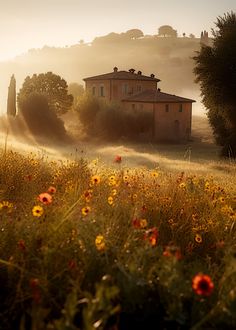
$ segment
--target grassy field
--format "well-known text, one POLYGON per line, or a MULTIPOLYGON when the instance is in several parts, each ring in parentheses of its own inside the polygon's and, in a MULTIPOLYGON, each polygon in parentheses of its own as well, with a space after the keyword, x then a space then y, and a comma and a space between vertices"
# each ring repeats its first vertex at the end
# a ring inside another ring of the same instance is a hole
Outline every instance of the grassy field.
POLYGON ((1 284, 0 329, 54 330, 127 329, 153 329, 153 324, 162 329, 231 329, 236 327, 236 270, 235 266, 236 240, 236 213, 235 164, 232 160, 224 161, 218 159, 219 148, 200 134, 188 145, 133 144, 126 143, 106 144, 79 141, 70 146, 42 146, 31 140, 30 145, 3 133, 0 168, 0 274, 1 284))

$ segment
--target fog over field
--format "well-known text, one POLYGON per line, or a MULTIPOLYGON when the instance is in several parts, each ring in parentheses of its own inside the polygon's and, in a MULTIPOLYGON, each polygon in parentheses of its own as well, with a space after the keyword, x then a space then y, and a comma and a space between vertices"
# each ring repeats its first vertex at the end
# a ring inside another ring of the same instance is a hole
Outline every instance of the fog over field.
POLYGON ((193 72, 194 62, 192 58, 200 48, 200 39, 193 36, 189 37, 167 38, 159 37, 155 35, 144 36, 139 38, 130 38, 125 31, 124 33, 111 33, 105 36, 95 38, 92 42, 88 44, 81 42, 72 46, 59 48, 46 46, 41 49, 32 49, 25 53, 9 61, 0 62, 0 70, 1 74, 0 87, 0 113, 6 113, 6 105, 7 93, 11 75, 14 74, 16 79, 17 92, 21 87, 23 82, 27 75, 31 76, 35 73, 44 73, 50 71, 61 76, 69 83, 76 82, 83 85, 83 78, 113 71, 113 67, 117 66, 119 70, 128 70, 132 68, 139 70, 145 75, 155 74, 161 81, 158 86, 163 91, 168 93, 182 96, 193 99, 197 101, 193 106, 193 110, 194 114, 204 115, 205 111, 200 101, 200 95, 199 86, 193 82, 195 78, 193 72))

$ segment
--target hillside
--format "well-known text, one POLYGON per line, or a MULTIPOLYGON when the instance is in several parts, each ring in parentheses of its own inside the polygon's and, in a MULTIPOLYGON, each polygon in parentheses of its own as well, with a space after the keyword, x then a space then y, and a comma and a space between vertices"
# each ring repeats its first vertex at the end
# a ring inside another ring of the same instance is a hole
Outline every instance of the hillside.
MULTIPOLYGON (((69 47, 59 48, 45 46, 43 49, 31 49, 27 53, 17 57, 13 60, 0 63, 1 76, 0 85, 0 111, 4 114, 6 107, 6 103, 7 91, 11 74, 15 74, 18 90, 26 76, 35 73, 51 71, 62 76, 69 83, 74 82, 83 83, 83 78, 93 75, 112 71, 113 67, 116 66, 120 69, 129 70, 131 67, 137 70, 141 70, 146 75, 153 73, 161 80, 158 87, 167 92, 193 98, 199 101, 199 88, 194 82, 194 76, 193 72, 194 63, 192 58, 200 46, 200 40, 196 38, 180 37, 182 38, 166 38, 154 36, 147 36, 136 39, 130 39, 119 37, 112 35, 96 38, 89 44, 80 43, 69 47)), ((198 101, 195 107, 196 112, 202 107, 198 101)))

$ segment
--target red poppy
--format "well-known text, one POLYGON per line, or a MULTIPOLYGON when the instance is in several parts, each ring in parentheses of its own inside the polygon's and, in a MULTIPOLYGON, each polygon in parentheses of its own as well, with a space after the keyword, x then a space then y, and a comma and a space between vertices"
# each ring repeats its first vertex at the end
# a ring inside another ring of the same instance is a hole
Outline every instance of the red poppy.
POLYGON ((22 239, 21 238, 18 242, 18 246, 21 251, 25 251, 26 249, 25 241, 22 239))
POLYGON ((116 157, 115 155, 114 162, 118 163, 121 163, 122 159, 123 158, 119 155, 117 155, 116 157))
POLYGON ((52 196, 48 193, 41 193, 38 197, 38 198, 43 204, 47 205, 51 203, 52 203, 52 196))
POLYGON ((178 260, 182 259, 182 255, 180 249, 178 247, 172 246, 168 246, 166 247, 165 248, 165 249, 163 253, 163 256, 168 257, 174 257, 178 260))
POLYGON ((210 276, 204 274, 198 273, 200 274, 195 275, 192 280, 192 287, 194 291, 197 295, 206 296, 212 295, 211 294, 213 290, 214 286, 210 276))
POLYGON ((75 269, 77 265, 76 261, 72 259, 72 261, 71 259, 68 263, 68 267, 70 270, 75 269))
POLYGON ((48 193, 52 194, 56 193, 56 188, 54 186, 50 186, 48 189, 48 193))
POLYGON ((134 228, 140 228, 140 220, 136 218, 135 217, 132 221, 132 224, 134 228))

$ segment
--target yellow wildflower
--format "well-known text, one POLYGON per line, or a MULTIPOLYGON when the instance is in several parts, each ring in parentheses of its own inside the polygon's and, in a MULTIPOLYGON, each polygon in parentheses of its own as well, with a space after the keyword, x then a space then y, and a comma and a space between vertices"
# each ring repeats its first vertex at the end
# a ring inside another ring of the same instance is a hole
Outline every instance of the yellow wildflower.
POLYGON ((41 217, 44 212, 44 211, 43 207, 42 207, 38 205, 37 205, 33 207, 32 212, 33 216, 37 217, 41 217))
POLYGON ((86 216, 91 210, 92 209, 88 206, 84 206, 86 207, 83 207, 81 211, 82 213, 82 215, 86 216))
POLYGON ((112 194, 114 197, 117 193, 117 190, 116 189, 112 189, 112 194))
POLYGON ((0 203, 0 210, 4 210, 10 213, 12 211, 13 205, 13 204, 7 201, 3 201, 1 202, 0 203))
POLYGON ((95 175, 91 177, 91 183, 95 185, 100 183, 101 180, 99 176, 97 175, 95 175))
POLYGON ((185 189, 186 188, 186 184, 183 182, 179 184, 179 186, 181 189, 185 189))
POLYGON ((95 240, 95 245, 98 251, 104 251, 106 247, 105 244, 105 240, 103 235, 98 235, 95 240))
POLYGON ((196 234, 195 237, 195 241, 200 244, 201 242, 202 244, 202 236, 200 234, 196 234))
POLYGON ((145 219, 141 219, 139 223, 140 224, 140 228, 146 228, 147 226, 147 220, 145 219))
POLYGON ((109 196, 107 201, 108 201, 109 206, 110 205, 113 205, 114 201, 112 196, 109 196))
POLYGON ((225 199, 222 195, 221 197, 218 198, 220 199, 218 199, 220 203, 225 203, 225 199))
POLYGON ((152 171, 154 172, 151 172, 152 177, 157 178, 159 175, 160 174, 156 171, 152 171))

